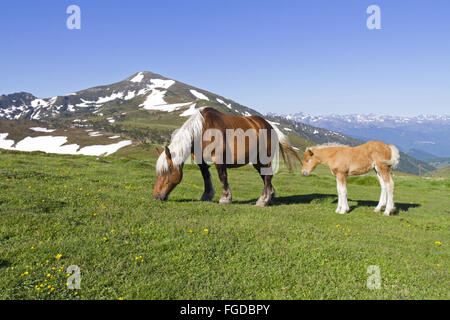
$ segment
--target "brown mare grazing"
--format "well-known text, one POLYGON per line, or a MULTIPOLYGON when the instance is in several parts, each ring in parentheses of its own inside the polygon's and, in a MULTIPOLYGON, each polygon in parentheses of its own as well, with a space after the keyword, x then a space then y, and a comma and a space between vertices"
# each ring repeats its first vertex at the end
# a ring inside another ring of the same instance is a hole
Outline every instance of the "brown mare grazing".
POLYGON ((356 147, 352 147, 340 145, 323 145, 312 147, 306 149, 302 169, 303 175, 308 176, 319 163, 329 167, 336 177, 338 196, 338 206, 336 210, 337 213, 344 214, 348 212, 346 180, 347 176, 366 174, 373 168, 376 172, 381 186, 381 193, 379 202, 374 211, 378 212, 386 205, 384 215, 388 216, 393 211, 394 207, 393 193, 394 191, 394 182, 391 176, 390 171, 391 167, 395 167, 399 162, 399 150, 393 145, 388 145, 379 141, 370 141, 362 145, 356 147))
POLYGON ((161 200, 167 200, 169 193, 182 181, 183 167, 186 160, 195 153, 194 146, 196 140, 201 146, 200 154, 195 154, 195 162, 199 165, 204 181, 204 192, 201 198, 202 201, 211 201, 215 194, 210 175, 208 161, 214 162, 223 190, 219 203, 228 205, 232 200, 232 195, 227 178, 227 168, 235 168, 250 163, 257 169, 264 183, 263 193, 256 203, 257 206, 269 206, 274 197, 275 191, 271 182, 273 174, 271 170, 278 149, 272 150, 271 138, 275 138, 280 147, 284 159, 288 167, 292 168, 292 161, 301 161, 290 145, 286 136, 260 116, 237 116, 224 114, 212 108, 206 107, 199 110, 186 121, 177 133, 173 137, 171 142, 164 152, 158 151, 160 155, 156 164, 157 178, 154 189, 154 198, 161 200), (256 138, 256 143, 250 143, 250 138, 246 139, 244 132, 252 128, 258 134, 266 128, 267 139, 263 139, 257 134, 256 138), (260 161, 261 152, 259 151, 261 146, 265 149, 266 155, 270 160, 264 163, 260 161), (232 129, 235 134, 234 139, 224 139, 228 129, 232 129), (218 137, 208 137, 209 129, 219 133, 218 137), (220 148, 212 150, 211 145, 217 141, 220 148), (277 136, 271 134, 272 128, 277 136), (239 138, 244 139, 238 143, 239 138), (268 172, 262 169, 270 169, 268 172))

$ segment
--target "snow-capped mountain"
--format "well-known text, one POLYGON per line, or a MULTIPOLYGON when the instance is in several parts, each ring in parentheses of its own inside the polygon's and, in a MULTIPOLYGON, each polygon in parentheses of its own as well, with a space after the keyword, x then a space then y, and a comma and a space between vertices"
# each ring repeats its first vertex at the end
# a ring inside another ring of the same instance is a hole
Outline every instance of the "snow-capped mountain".
POLYGON ((0 96, 0 119, 10 120, 25 119, 35 120, 65 116, 69 116, 77 112, 89 112, 96 113, 109 102, 128 101, 137 98, 146 98, 138 106, 148 110, 174 111, 193 104, 198 100, 210 101, 210 97, 215 102, 222 104, 234 112, 244 114, 249 113, 247 109, 227 99, 213 95, 207 92, 147 71, 137 73, 119 82, 108 85, 95 87, 62 96, 56 96, 49 98, 38 98, 29 93, 23 92, 0 96))
POLYGON ((422 115, 411 117, 393 116, 387 115, 361 114, 339 115, 332 114, 316 116, 303 113, 296 113, 285 116, 285 118, 298 122, 320 127, 330 130, 336 131, 360 140, 371 140, 375 139, 384 141, 395 144, 404 152, 416 155, 421 151, 429 157, 450 157, 450 115, 422 115))
POLYGON ((68 154, 101 155, 109 155, 124 147, 150 141, 162 143, 161 137, 169 138, 171 131, 197 108, 206 105, 210 105, 229 113, 244 115, 258 114, 257 112, 225 98, 148 71, 136 73, 120 82, 79 91, 63 96, 56 96, 49 98, 39 98, 30 93, 22 92, 0 96, 0 148, 21 151, 39 151, 68 154), (170 114, 169 118, 154 123, 155 118, 159 118, 161 114, 170 114), (171 124, 164 124, 165 120, 171 124))

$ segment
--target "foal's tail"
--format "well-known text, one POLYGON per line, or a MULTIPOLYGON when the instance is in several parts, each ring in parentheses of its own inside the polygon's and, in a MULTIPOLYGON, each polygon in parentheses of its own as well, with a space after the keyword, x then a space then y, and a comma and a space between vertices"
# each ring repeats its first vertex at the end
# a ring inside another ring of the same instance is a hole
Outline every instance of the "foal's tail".
POLYGON ((391 151, 391 158, 388 160, 382 161, 386 164, 394 168, 399 164, 400 159, 400 155, 399 151, 396 146, 392 145, 387 145, 390 147, 391 151))
POLYGON ((292 172, 296 167, 298 163, 301 163, 301 160, 296 152, 291 145, 287 136, 282 133, 277 127, 274 123, 270 123, 277 134, 277 138, 278 136, 280 150, 284 161, 289 171, 292 172))

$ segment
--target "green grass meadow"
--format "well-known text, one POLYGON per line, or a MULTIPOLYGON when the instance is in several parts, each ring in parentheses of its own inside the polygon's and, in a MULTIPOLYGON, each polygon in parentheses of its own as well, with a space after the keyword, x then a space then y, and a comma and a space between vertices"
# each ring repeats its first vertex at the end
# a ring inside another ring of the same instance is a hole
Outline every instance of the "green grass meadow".
POLYGON ((346 215, 335 214, 337 203, 335 179, 327 168, 320 167, 309 177, 300 176, 300 169, 293 175, 283 169, 272 179, 277 195, 274 205, 265 209, 253 206, 262 191, 262 181, 252 167, 228 170, 234 204, 218 205, 221 189, 215 168, 211 168, 216 195, 213 203, 199 202, 203 187, 200 171, 193 165, 185 166, 183 182, 173 191, 167 203, 153 200, 156 154, 146 156, 130 154, 127 158, 109 157, 101 162, 92 157, 0 151, 0 299, 449 299, 450 179, 425 178, 395 173, 397 214, 389 217, 372 212, 378 201, 380 189, 374 174, 349 179, 348 189, 351 212, 346 215), (81 271, 81 289, 67 289, 67 267, 77 264, 81 271), (369 265, 379 266, 382 288, 371 290, 366 286, 369 265))

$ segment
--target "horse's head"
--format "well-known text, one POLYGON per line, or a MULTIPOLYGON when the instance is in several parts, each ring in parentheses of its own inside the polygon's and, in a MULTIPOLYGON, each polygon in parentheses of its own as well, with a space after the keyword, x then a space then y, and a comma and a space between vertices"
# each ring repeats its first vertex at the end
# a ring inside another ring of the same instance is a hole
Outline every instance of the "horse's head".
POLYGON ((157 179, 154 188, 154 198, 158 200, 162 200, 164 201, 168 199, 168 196, 173 189, 181 182, 183 174, 182 170, 182 166, 178 167, 173 165, 170 151, 168 147, 165 147, 164 153, 157 149, 158 153, 160 157, 164 157, 168 165, 166 170, 160 170, 157 174, 157 179))
POLYGON ((302 174, 305 176, 309 176, 309 175, 315 168, 319 163, 319 161, 315 155, 313 150, 309 148, 307 148, 305 152, 304 159, 302 167, 302 174))

